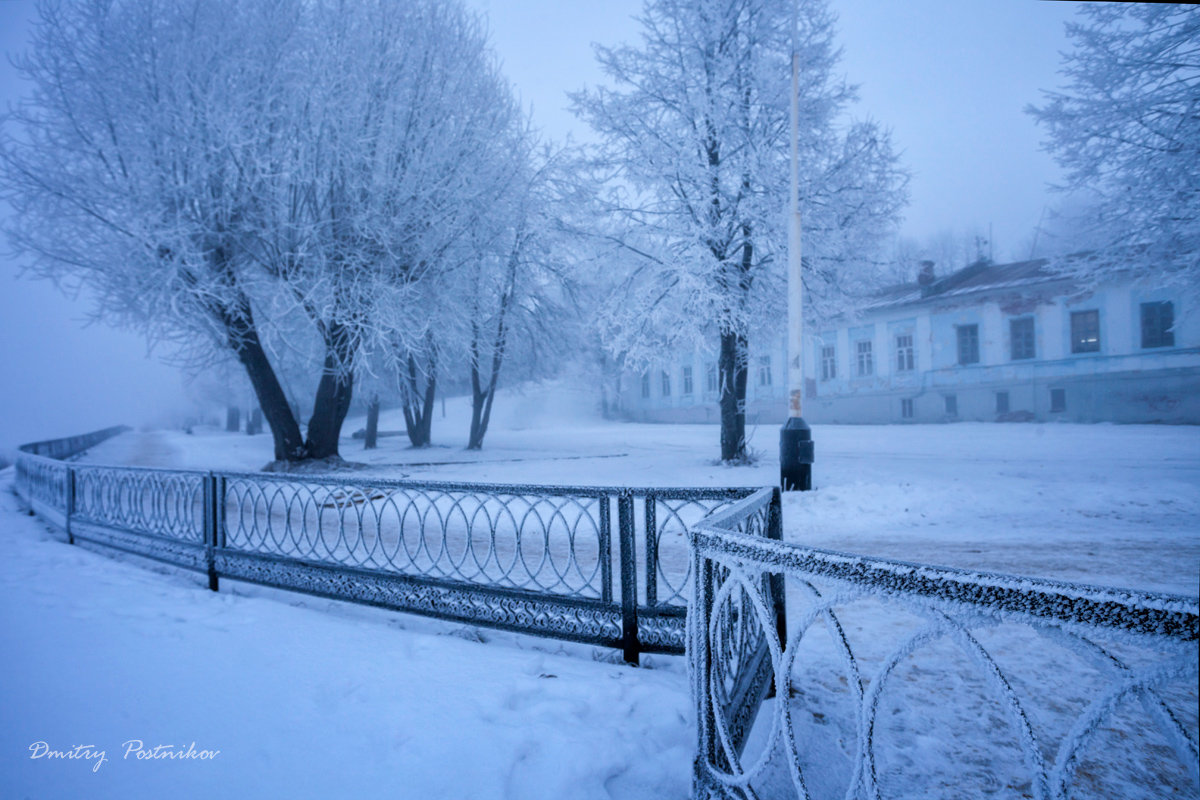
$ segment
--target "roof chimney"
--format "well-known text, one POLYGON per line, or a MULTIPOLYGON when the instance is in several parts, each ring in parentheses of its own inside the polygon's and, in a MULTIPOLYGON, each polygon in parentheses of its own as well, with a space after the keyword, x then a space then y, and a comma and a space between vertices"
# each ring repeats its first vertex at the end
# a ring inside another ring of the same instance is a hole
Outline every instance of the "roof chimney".
POLYGON ((935 280, 934 266, 934 262, 929 260, 920 261, 920 269, 917 280, 918 284, 922 287, 927 287, 933 284, 935 280))

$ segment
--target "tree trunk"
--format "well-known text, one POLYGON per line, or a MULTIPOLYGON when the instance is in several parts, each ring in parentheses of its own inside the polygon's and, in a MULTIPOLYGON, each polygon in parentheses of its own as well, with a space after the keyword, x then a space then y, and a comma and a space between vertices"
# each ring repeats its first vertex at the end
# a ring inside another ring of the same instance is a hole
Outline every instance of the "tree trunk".
POLYGON ((299 427, 282 388, 259 339, 249 307, 248 301, 242 299, 240 313, 236 315, 222 309, 221 316, 228 332, 229 344, 246 371, 273 436, 275 461, 300 461, 308 457, 308 451, 300 434, 299 427))
POLYGON ((419 388, 422 376, 414 355, 410 353, 407 360, 408 372, 403 381, 403 394, 402 403, 407 433, 412 447, 417 448, 430 446, 432 421, 436 392, 436 351, 431 337, 427 337, 427 352, 424 376, 424 389, 419 388))
MULTIPOLYGON (((515 288, 517 264, 517 251, 515 248, 509 259, 506 288, 500 298, 495 335, 492 344, 492 362, 487 388, 481 391, 480 369, 479 326, 473 321, 470 361, 472 388, 472 421, 467 450, 480 450, 487 431, 499 375, 504 360, 507 338, 507 313, 515 288)), ((478 317, 478 306, 476 306, 476 320, 478 317)))
POLYGON ((367 415, 366 430, 364 440, 364 449, 375 449, 377 445, 378 421, 380 409, 380 401, 377 394, 372 396, 367 409, 367 415))
POLYGON ((347 326, 337 323, 331 323, 326 328, 325 340, 326 352, 323 373, 316 392, 313 411, 308 427, 306 445, 309 457, 316 459, 335 457, 339 456, 338 445, 341 428, 349 409, 352 397, 354 376, 350 366, 355 347, 353 333, 347 326))
POLYGON ((471 350, 472 416, 470 433, 467 449, 478 450, 482 448, 482 443, 488 427, 499 374, 503 361, 506 333, 504 322, 504 313, 507 303, 502 301, 500 321, 497 330, 496 339, 493 343, 493 355, 489 379, 486 388, 481 388, 481 378, 479 366, 478 327, 473 326, 473 336, 471 350))
POLYGON ((240 431, 240 411, 239 407, 230 405, 227 409, 226 431, 231 433, 240 431))
MULTIPOLYGON (((745 430, 745 416, 748 375, 748 339, 744 332, 736 330, 723 330, 720 339, 719 371, 721 426, 721 457, 724 462, 745 461, 747 457, 745 430)), ((740 261, 735 276, 737 309, 744 312, 753 280, 751 271, 753 264, 752 227, 747 223, 742 224, 743 242, 740 261)), ((744 181, 744 189, 749 187, 744 181)))
POLYGON ((726 331, 721 334, 719 363, 721 435, 721 461, 738 461, 746 458, 745 424, 745 403, 747 383, 748 343, 744 335, 726 331))
POLYGON ((495 394, 497 373, 493 372, 487 388, 483 391, 479 391, 478 373, 473 368, 472 373, 473 390, 472 395, 472 416, 470 434, 467 449, 472 450, 478 450, 482 448, 482 444, 488 428, 490 416, 495 394))

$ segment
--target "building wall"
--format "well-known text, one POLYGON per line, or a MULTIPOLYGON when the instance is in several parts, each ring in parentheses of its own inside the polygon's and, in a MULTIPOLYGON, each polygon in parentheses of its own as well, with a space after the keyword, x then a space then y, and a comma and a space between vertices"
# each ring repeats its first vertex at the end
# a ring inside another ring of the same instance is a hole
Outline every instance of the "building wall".
MULTIPOLYGON (((818 423, 859 423, 1054 420, 1081 422, 1155 422, 1200 424, 1200 314, 1190 313, 1169 292, 1117 285, 1085 294, 1068 294, 1060 284, 989 293, 988 297, 935 297, 913 305, 877 310, 839 328, 810 333, 805 355, 805 419, 818 423), (1141 346, 1141 303, 1163 301, 1174 303, 1174 346, 1146 349, 1141 346), (1098 311, 1100 336, 1097 352, 1072 352, 1071 312, 1098 311), (1011 319, 1034 320, 1034 358, 1012 360, 1011 319), (958 327, 978 325, 979 362, 959 365, 958 327), (898 368, 897 336, 913 336, 913 370, 898 368), (835 347, 836 375, 828 379, 822 373, 822 347, 835 347), (870 343, 871 362, 868 374, 860 374, 859 343, 870 343), (999 409, 997 393, 1008 393, 1007 413, 999 409), (1061 410, 1052 405, 1057 393, 1061 410)), ((717 394, 707 390, 706 367, 716 362, 715 354, 696 351, 663 367, 671 374, 672 395, 662 395, 659 369, 651 370, 651 397, 642 398, 639 375, 623 380, 624 409, 628 418, 647 421, 718 422, 717 394), (682 367, 692 365, 694 389, 690 396, 682 393, 682 367)), ((782 333, 772 342, 751 346, 746 420, 761 423, 783 422, 787 406, 786 343, 782 333), (770 359, 771 384, 759 385, 758 362, 763 355, 770 359)))
MULTIPOLYGON (((817 381, 817 397, 806 402, 805 417, 812 422, 924 422, 966 420, 1043 420, 1200 423, 1200 315, 1186 312, 1169 292, 1118 286, 1080 295, 1027 292, 977 301, 950 298, 931 301, 916 310, 916 370, 904 376, 894 371, 894 355, 873 382, 857 378, 817 381), (1175 310, 1174 347, 1148 348, 1141 347, 1141 303, 1171 301, 1175 310), (1071 312, 1098 311, 1100 338, 1097 352, 1072 352, 1071 312), (1034 359, 1013 360, 1010 321, 1026 317, 1034 320, 1034 359), (958 327, 978 324, 979 363, 966 365, 958 364, 958 327), (997 396, 1001 391, 1008 394, 1008 413, 998 411, 997 396), (1052 409, 1053 390, 1062 390, 1063 410, 1052 409), (902 416, 902 400, 912 401, 912 417, 902 416), (957 413, 949 412, 946 398, 952 396, 957 413)), ((911 323, 901 318, 915 312, 901 309, 875 314, 875 329, 887 324, 889 352, 894 353, 895 331, 911 323)), ((839 352, 839 365, 853 371, 855 364, 839 352)), ((810 357, 819 365, 820 341, 813 344, 810 357)), ((863 320, 847 330, 862 331, 870 324, 863 320)))

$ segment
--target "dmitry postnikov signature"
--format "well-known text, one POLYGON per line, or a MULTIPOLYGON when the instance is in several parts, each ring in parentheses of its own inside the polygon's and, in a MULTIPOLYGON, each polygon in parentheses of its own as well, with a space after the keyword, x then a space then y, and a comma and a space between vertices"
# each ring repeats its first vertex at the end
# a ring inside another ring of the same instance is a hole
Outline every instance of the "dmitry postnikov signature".
MULTIPOLYGON (((131 739, 122 743, 122 760, 197 760, 202 761, 214 759, 222 751, 202 749, 197 751, 194 741, 186 748, 170 744, 148 745, 141 739, 131 739)), ((59 750, 53 749, 45 741, 39 741, 29 745, 30 759, 75 759, 95 762, 91 772, 97 772, 101 766, 109 760, 105 751, 92 744, 80 744, 68 749, 59 750)))

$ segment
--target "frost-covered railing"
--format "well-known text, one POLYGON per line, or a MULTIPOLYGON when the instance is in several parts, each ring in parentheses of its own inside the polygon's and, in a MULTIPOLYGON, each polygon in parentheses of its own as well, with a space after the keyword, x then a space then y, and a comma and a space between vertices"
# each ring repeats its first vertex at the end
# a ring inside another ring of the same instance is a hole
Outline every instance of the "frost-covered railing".
POLYGON ((66 525, 65 511, 70 501, 69 467, 63 461, 87 450, 106 440, 129 430, 128 426, 116 426, 89 433, 63 438, 20 445, 17 459, 16 480, 18 490, 30 504, 31 510, 35 510, 50 518, 62 528, 66 525))
POLYGON ((132 429, 127 426, 114 426, 108 428, 84 434, 32 443, 20 446, 19 451, 55 459, 66 459, 78 454, 108 439, 132 429))
POLYGON ((66 531, 69 541, 86 541, 206 573, 214 590, 225 577, 488 626, 621 648, 627 661, 636 662, 641 652, 684 653, 684 619, 691 587, 687 529, 705 516, 755 492, 746 488, 650 488, 530 486, 394 480, 354 476, 296 476, 115 467, 66 463, 24 450, 17 459, 17 487, 31 507, 66 531))
POLYGON ((763 497, 747 498, 691 528, 695 598, 688 624, 688 651, 698 723, 694 792, 695 797, 908 798, 1030 797, 1034 798, 1198 796, 1197 718, 1198 604, 1194 598, 1101 588, 859 557, 770 541, 754 535, 763 523, 763 497), (790 627, 783 636, 772 606, 781 581, 786 583, 790 627), (762 700, 768 680, 777 688, 774 699, 762 700))

